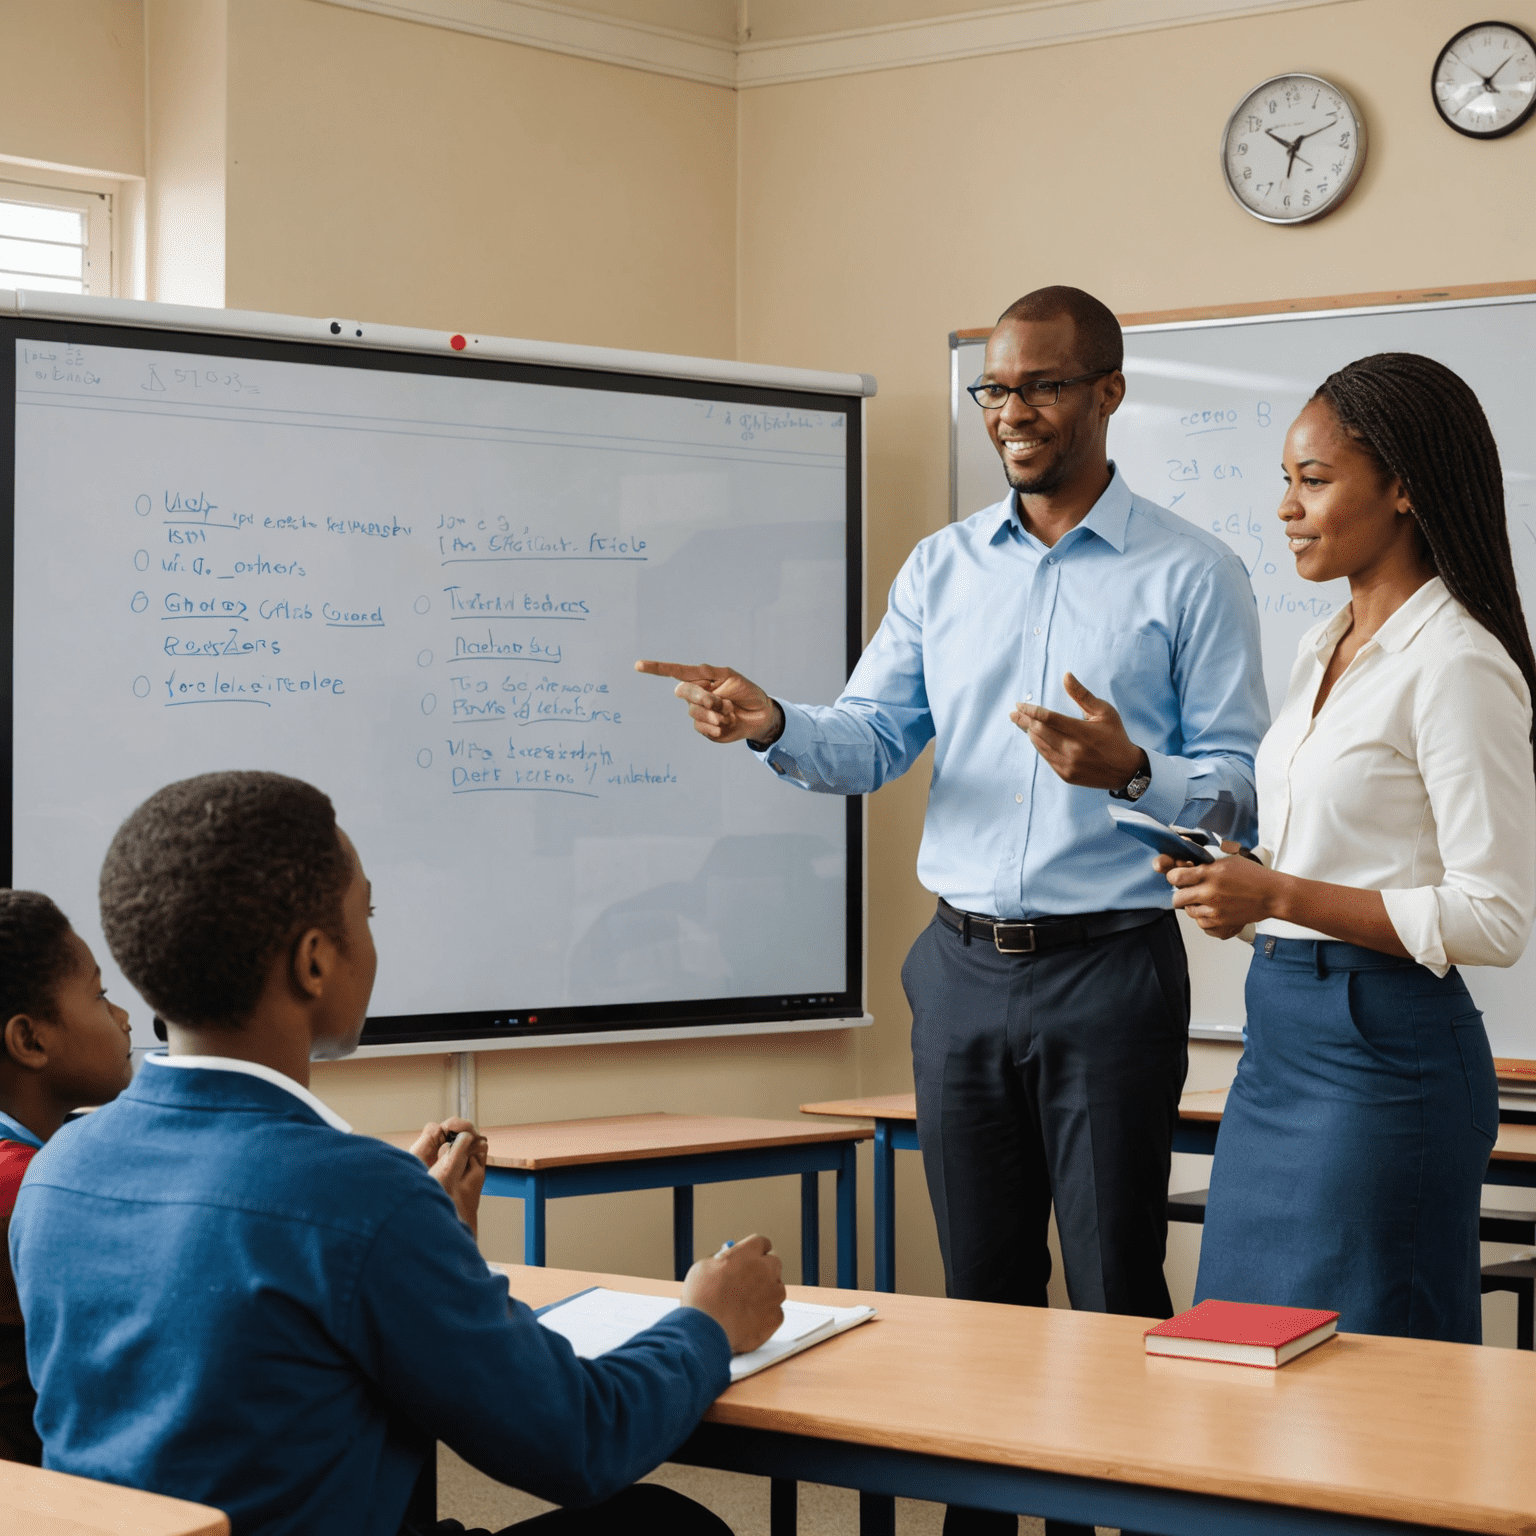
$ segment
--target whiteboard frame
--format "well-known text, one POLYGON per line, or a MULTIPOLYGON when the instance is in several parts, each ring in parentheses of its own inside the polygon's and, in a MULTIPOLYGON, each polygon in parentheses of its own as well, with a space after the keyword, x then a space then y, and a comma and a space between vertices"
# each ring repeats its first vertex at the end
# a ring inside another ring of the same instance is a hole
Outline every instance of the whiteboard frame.
MULTIPOLYGON (((868 552, 867 400, 878 392, 874 376, 706 358, 426 330, 329 318, 322 319, 27 290, 0 289, 0 316, 26 320, 78 322, 96 325, 378 349, 655 376, 686 381, 795 390, 858 397, 860 420, 859 564, 855 621, 864 635, 868 552)), ((362 1044, 345 1059, 424 1055, 460 1055, 503 1050, 566 1048, 653 1041, 811 1033, 871 1027, 875 1018, 865 1010, 857 1016, 782 1018, 734 1022, 598 1029, 537 1035, 476 1037, 362 1044)), ((869 907, 867 810, 862 796, 855 796, 860 840, 862 914, 859 959, 859 1000, 867 1003, 869 907)))

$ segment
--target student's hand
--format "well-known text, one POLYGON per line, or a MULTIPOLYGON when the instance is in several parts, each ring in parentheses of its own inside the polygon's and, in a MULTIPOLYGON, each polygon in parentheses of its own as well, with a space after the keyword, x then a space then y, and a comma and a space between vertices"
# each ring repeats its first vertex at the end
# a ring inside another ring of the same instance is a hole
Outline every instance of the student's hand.
POLYGON ((636 672, 676 679, 675 696, 687 702, 696 732, 721 744, 747 740, 766 744, 778 739, 784 728, 783 710, 761 688, 730 668, 708 664, 692 665, 641 659, 634 664, 636 672))
MULTIPOLYGON (((1175 888, 1173 906, 1186 912, 1204 931, 1224 940, 1238 934, 1246 925, 1278 915, 1276 909, 1287 879, 1250 858, 1230 857, 1207 864, 1176 862, 1162 855, 1153 864, 1175 888)), ((1224 841, 1222 848, 1229 853, 1240 853, 1238 845, 1224 841)))
POLYGON ((453 1201, 460 1219, 472 1233, 477 1233, 478 1208, 487 1168, 488 1142, 468 1120, 452 1117, 440 1123, 429 1123, 409 1150, 421 1160, 453 1201))
POLYGON ((695 1262, 685 1278, 681 1298, 682 1305, 702 1310, 722 1325, 734 1354, 746 1353, 761 1346, 783 1322, 782 1306, 786 1293, 781 1278, 781 1260, 771 1253, 771 1240, 756 1233, 706 1259, 695 1262))
POLYGON ((1142 767, 1142 750, 1130 741, 1117 710, 1111 704, 1096 697, 1069 672, 1064 677, 1065 690, 1084 715, 1080 720, 1032 703, 1018 703, 1010 715, 1011 721, 1028 734, 1034 747, 1063 781, 1073 785, 1106 789, 1121 789, 1142 767))

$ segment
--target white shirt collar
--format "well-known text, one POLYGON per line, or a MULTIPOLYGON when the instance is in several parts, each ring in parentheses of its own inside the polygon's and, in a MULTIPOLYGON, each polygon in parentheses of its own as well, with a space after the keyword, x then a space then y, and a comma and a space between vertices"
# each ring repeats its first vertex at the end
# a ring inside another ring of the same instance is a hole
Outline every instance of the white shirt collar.
POLYGON ((334 1129, 346 1133, 352 1133, 352 1126, 307 1089, 288 1076, 266 1065, 240 1059, 206 1055, 183 1055, 171 1056, 157 1053, 146 1056, 145 1061, 162 1066, 234 1072, 253 1076, 290 1093, 334 1129))

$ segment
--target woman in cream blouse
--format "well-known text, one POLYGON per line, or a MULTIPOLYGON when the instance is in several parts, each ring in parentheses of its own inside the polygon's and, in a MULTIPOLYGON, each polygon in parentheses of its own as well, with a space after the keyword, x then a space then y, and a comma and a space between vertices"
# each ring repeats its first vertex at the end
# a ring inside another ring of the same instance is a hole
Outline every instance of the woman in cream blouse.
POLYGON ((1351 604, 1303 637, 1286 700, 1256 759, 1261 848, 1252 856, 1167 868, 1176 904, 1218 938, 1258 925, 1247 986, 1248 1035, 1215 1155, 1196 1295, 1339 1310, 1345 1330, 1480 1342, 1479 1190, 1499 1121, 1494 1066, 1481 1018, 1455 966, 1512 964, 1524 950, 1536 907, 1536 788, 1531 733, 1536 667, 1512 568, 1498 452, 1476 396, 1449 368, 1414 354, 1378 354, 1333 373, 1290 427, 1283 454, 1286 489, 1279 510, 1301 578, 1350 580, 1351 604))

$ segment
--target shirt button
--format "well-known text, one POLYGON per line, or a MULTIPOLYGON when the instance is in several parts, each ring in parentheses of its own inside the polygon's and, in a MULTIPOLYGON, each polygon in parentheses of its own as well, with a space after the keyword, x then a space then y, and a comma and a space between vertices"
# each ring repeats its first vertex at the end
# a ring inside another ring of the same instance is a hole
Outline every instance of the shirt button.
POLYGON ((1034 697, 1033 693, 1032 692, 1024 694, 1024 702, 1032 702, 1034 697))
POLYGON ((1055 565, 1057 561, 1056 557, 1048 557, 1047 562, 1048 565, 1055 565))
POLYGON ((1022 793, 1016 793, 1015 798, 1016 803, 1021 804, 1023 803, 1023 797, 1022 793))

